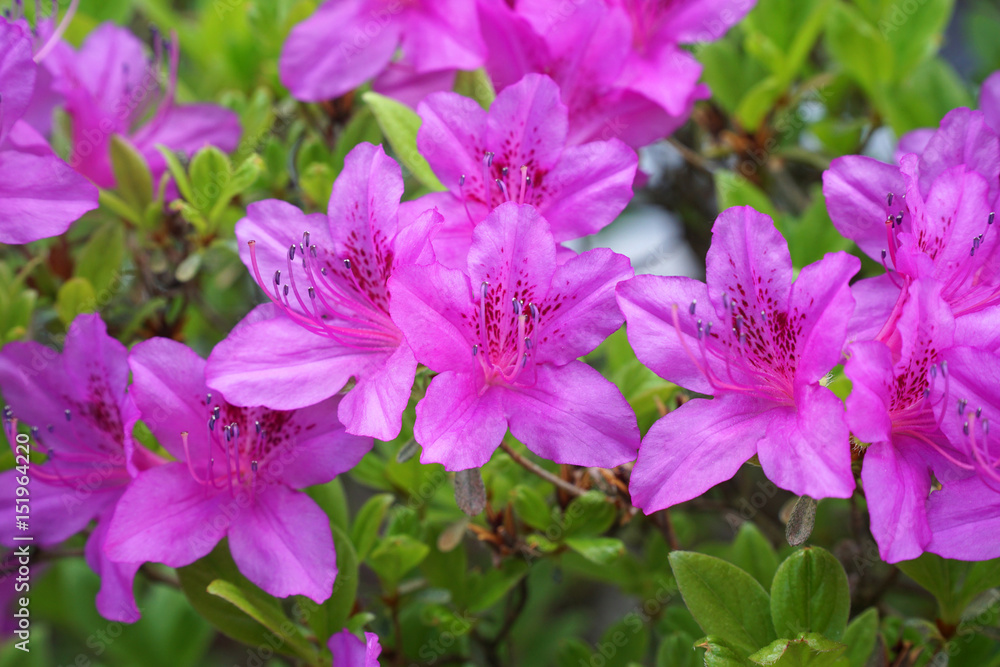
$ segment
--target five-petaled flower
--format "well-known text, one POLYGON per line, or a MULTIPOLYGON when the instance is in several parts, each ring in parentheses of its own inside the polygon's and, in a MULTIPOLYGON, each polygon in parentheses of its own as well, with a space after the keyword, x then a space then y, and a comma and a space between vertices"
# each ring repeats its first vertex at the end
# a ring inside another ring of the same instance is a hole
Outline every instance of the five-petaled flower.
POLYGON ((401 267, 388 282, 394 296, 391 313, 420 362, 437 372, 416 410, 415 438, 423 447, 421 461, 442 463, 450 471, 482 467, 508 431, 536 453, 556 462, 612 468, 633 459, 639 439, 636 417, 617 388, 578 357, 590 352, 623 323, 614 299, 614 285, 633 274, 628 259, 607 249, 591 250, 558 265, 555 244, 544 218, 533 207, 512 202, 499 205, 474 231, 466 273, 437 264, 401 267))
POLYGON ((186 566, 209 553, 226 536, 234 561, 244 575, 267 592, 280 598, 299 593, 321 603, 331 595, 337 569, 329 517, 300 489, 327 482, 354 466, 371 447, 372 439, 347 434, 336 418, 339 396, 295 412, 233 406, 212 393, 204 383, 205 361, 183 344, 159 337, 136 345, 128 358, 134 378, 131 393, 144 422, 176 461, 140 473, 121 499, 109 528, 105 548, 110 559, 126 562, 160 562, 172 567, 186 566))
POLYGON ((794 283, 788 246, 768 217, 748 207, 728 209, 717 218, 707 259, 707 284, 681 277, 639 276, 618 286, 618 300, 627 321, 628 338, 641 361, 663 378, 714 399, 692 399, 655 423, 643 440, 630 482, 633 503, 648 513, 695 497, 732 475, 756 453, 767 477, 782 488, 813 497, 849 497, 854 489, 848 430, 841 401, 819 381, 840 361, 848 321, 855 305, 847 283, 861 264, 847 253, 833 253, 803 269, 794 283))
POLYGON ((334 186, 327 215, 306 215, 286 202, 271 200, 252 204, 236 230, 243 260, 274 304, 258 308, 213 351, 208 366, 209 385, 236 405, 263 405, 277 409, 303 408, 336 394, 353 375, 358 381, 339 405, 340 419, 351 433, 390 440, 398 435, 418 364, 389 313, 391 297, 386 281, 398 266, 431 260, 429 238, 441 217, 431 210, 403 228, 396 215, 403 186, 400 168, 381 148, 362 143, 348 154, 343 171, 334 186))
MULTIPOLYGON (((61 355, 35 342, 11 343, 0 352, 0 385, 10 406, 3 419, 8 441, 14 446, 17 419, 31 425, 30 439, 37 452, 46 456, 45 464, 30 464, 30 535, 42 546, 53 546, 78 533, 96 519, 96 526, 87 540, 86 555, 89 566, 103 578, 96 607, 108 619, 131 622, 140 618, 132 593, 132 582, 141 562, 111 563, 102 550, 114 510, 135 475, 159 465, 162 459, 134 442, 132 432, 140 414, 126 390, 129 381, 128 350, 108 334, 104 322, 97 315, 81 315, 73 322, 66 337, 64 350, 61 355)), ((15 525, 17 470, 0 473, 0 507, 10 526, 15 525)), ((5 539, 7 546, 19 544, 5 539)))

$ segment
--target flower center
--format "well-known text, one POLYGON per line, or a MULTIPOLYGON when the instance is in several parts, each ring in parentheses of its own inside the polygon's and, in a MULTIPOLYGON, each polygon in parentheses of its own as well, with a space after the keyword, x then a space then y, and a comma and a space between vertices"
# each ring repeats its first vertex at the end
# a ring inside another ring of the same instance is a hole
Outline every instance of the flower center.
POLYGON ((540 310, 533 302, 525 303, 523 299, 513 298, 508 310, 502 302, 505 292, 497 289, 491 297, 489 283, 483 282, 481 286, 478 319, 476 323, 479 342, 473 346, 472 353, 478 360, 485 373, 488 383, 499 382, 513 383, 526 367, 535 344, 531 338, 539 328, 540 310))

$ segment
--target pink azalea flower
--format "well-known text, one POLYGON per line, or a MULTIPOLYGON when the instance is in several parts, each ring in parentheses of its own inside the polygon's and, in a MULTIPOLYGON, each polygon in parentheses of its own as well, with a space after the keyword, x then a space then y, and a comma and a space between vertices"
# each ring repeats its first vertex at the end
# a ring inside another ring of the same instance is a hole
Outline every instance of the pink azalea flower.
POLYGON ((931 393, 951 381, 947 363, 942 366, 942 353, 952 345, 955 319, 941 297, 941 285, 930 279, 925 278, 914 282, 908 291, 897 319, 887 325, 875 340, 856 342, 849 347, 845 371, 854 388, 846 401, 846 420, 855 437, 866 443, 862 472, 862 481, 868 502, 872 531, 884 560, 892 562, 917 558, 925 549, 932 537, 926 513, 926 500, 931 487, 931 473, 940 481, 967 476, 969 468, 963 453, 956 450, 941 429, 942 415, 954 407, 931 393))
MULTIPOLYGON (((102 584, 97 600, 98 611, 108 619, 132 622, 140 617, 132 595, 132 582, 141 562, 114 563, 105 558, 102 549, 112 513, 135 474, 161 464, 160 458, 141 447, 136 447, 131 434, 140 415, 126 389, 129 377, 126 347, 108 335, 103 321, 96 315, 81 315, 70 325, 62 355, 34 342, 10 342, 0 353, 0 386, 10 406, 4 416, 4 429, 10 444, 15 446, 16 419, 32 425, 30 436, 32 448, 48 457, 44 464, 31 463, 29 533, 37 544, 53 546, 86 528, 96 518, 97 524, 87 541, 86 558, 91 568, 101 576, 102 584)), ((0 507, 12 526, 15 520, 15 488, 20 474, 16 469, 0 473, 0 507)), ((22 544, 11 540, 9 535, 2 539, 7 546, 22 544)))
POLYGON ((398 84, 399 72, 388 72, 398 49, 403 53, 398 63, 418 77, 457 70, 474 70, 483 64, 485 50, 474 5, 466 0, 329 0, 318 8, 315 14, 294 28, 286 41, 279 64, 282 81, 296 98, 307 101, 319 101, 344 95, 374 77, 387 72, 391 80, 390 85, 398 84))
POLYGON ((629 340, 639 359, 661 377, 714 399, 693 399, 656 422, 644 438, 629 484, 633 502, 648 513, 698 496, 716 484, 733 476, 741 465, 756 453, 767 477, 782 488, 813 497, 849 497, 855 485, 850 465, 849 435, 840 400, 819 382, 840 359, 854 302, 847 283, 860 267, 857 259, 845 253, 833 253, 803 269, 794 283, 788 246, 769 218, 748 207, 729 209, 717 218, 707 259, 707 284, 681 277, 638 276, 618 286, 618 301, 626 317, 629 340))
POLYGON ((612 222, 631 200, 638 156, 627 146, 616 139, 566 147, 568 109, 560 100, 558 86, 546 76, 531 74, 499 93, 488 113, 468 97, 449 92, 432 94, 417 108, 423 122, 418 134, 418 147, 440 180, 449 187, 449 192, 432 194, 404 205, 404 210, 412 214, 434 206, 444 215, 445 224, 433 243, 438 260, 451 268, 464 268, 474 227, 496 206, 508 200, 533 205, 549 223, 552 234, 558 243, 596 232, 612 222))
POLYGON ((34 61, 31 35, 23 26, 0 18, 0 243, 19 244, 59 235, 66 231, 73 222, 98 205, 98 190, 77 174, 54 153, 44 138, 22 118, 31 111, 39 70, 34 61))
POLYGON ((895 319, 904 300, 908 286, 922 277, 932 278, 942 285, 942 296, 957 319, 958 341, 971 340, 991 322, 1000 299, 1000 274, 997 270, 997 239, 993 225, 995 208, 1000 201, 1000 138, 988 127, 982 113, 960 108, 947 116, 922 153, 903 156, 899 167, 856 155, 837 159, 824 175, 824 192, 831 218, 838 230, 886 268, 886 275, 860 281, 853 287, 859 310, 850 332, 860 340, 874 337, 886 322, 895 319))
POLYGON ((343 171, 334 186, 327 214, 306 215, 286 202, 271 200, 252 204, 236 228, 243 260, 274 305, 257 309, 211 353, 208 370, 209 385, 237 405, 264 405, 276 409, 295 409, 312 405, 339 392, 353 375, 358 382, 339 405, 340 419, 351 433, 390 440, 398 435, 416 371, 416 359, 389 314, 390 294, 385 282, 400 265, 431 259, 428 238, 441 217, 432 210, 405 227, 399 224, 397 211, 404 186, 399 166, 378 147, 361 143, 348 154, 343 171))
POLYGON ((379 667, 378 658, 381 652, 378 636, 374 633, 365 632, 365 641, 361 640, 348 630, 345 629, 329 637, 328 646, 332 653, 333 663, 336 667, 379 667))
POLYGON ((641 0, 579 0, 564 8, 544 0, 521 0, 515 4, 499 0, 479 0, 480 22, 492 28, 483 33, 489 52, 487 68, 498 88, 507 87, 529 72, 548 73, 558 84, 569 110, 569 142, 573 144, 616 137, 633 147, 640 147, 670 134, 686 120, 696 100, 708 98, 708 89, 698 83, 702 68, 690 54, 678 45, 717 38, 747 13, 755 3, 747 0, 713 0, 709 2, 653 2, 641 0))
POLYGON ((932 534, 927 550, 943 557, 964 560, 986 560, 1000 557, 1000 540, 996 539, 1000 525, 1000 450, 997 446, 992 427, 1000 417, 1000 357, 987 351, 968 347, 954 347, 943 354, 948 366, 948 384, 939 382, 933 396, 944 402, 945 406, 941 427, 953 444, 963 455, 969 471, 962 479, 942 480, 941 489, 931 493, 927 505, 928 523, 932 534))
POLYGON ((175 99, 179 53, 176 40, 165 43, 155 34, 155 57, 151 63, 147 58, 143 44, 128 30, 106 22, 90 33, 63 72, 64 79, 60 84, 66 99, 66 109, 72 120, 73 147, 70 162, 76 169, 102 188, 114 188, 116 183, 111 164, 110 143, 113 134, 126 137, 149 164, 155 185, 166 171, 166 163, 156 146, 162 144, 171 150, 191 154, 205 146, 213 145, 227 152, 235 150, 240 137, 240 125, 235 112, 212 104, 178 104, 175 99), (163 59, 169 57, 169 77, 165 89, 161 91, 163 59))
POLYGON ((280 598, 299 593, 321 603, 330 596, 337 568, 329 519, 314 501, 298 489, 327 482, 355 465, 372 446, 371 439, 347 435, 336 418, 338 397, 302 410, 288 411, 236 407, 212 395, 204 383, 205 361, 183 344, 159 337, 136 345, 128 358, 133 377, 131 392, 144 422, 176 461, 140 473, 121 499, 110 525, 105 548, 111 560, 129 562, 156 561, 172 567, 187 565, 209 553, 222 538, 228 537, 233 559, 243 574, 267 592, 280 598))
POLYGON ((613 297, 614 284, 633 275, 628 259, 605 249, 593 250, 557 265, 555 243, 544 219, 532 207, 511 202, 498 206, 474 231, 466 273, 436 264, 399 267, 388 283, 393 295, 391 314, 404 333, 418 360, 437 373, 416 409, 415 439, 423 446, 421 461, 441 463, 450 471, 482 467, 508 431, 538 455, 562 463, 613 468, 633 459, 639 440, 635 415, 616 387, 577 358, 593 350, 623 322, 613 297))

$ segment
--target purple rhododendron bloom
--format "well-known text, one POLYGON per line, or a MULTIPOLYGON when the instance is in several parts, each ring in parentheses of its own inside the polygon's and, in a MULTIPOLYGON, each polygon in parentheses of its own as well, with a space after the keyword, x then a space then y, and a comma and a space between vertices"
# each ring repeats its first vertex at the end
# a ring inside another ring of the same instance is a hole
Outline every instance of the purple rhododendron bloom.
POLYGON ((66 98, 66 110, 72 120, 73 149, 69 162, 101 188, 114 188, 116 183, 111 163, 110 146, 112 135, 117 134, 127 138, 149 164, 155 185, 166 171, 166 161, 156 146, 162 145, 171 150, 190 154, 210 144, 228 152, 236 148, 240 134, 239 119, 233 111, 211 104, 178 104, 175 99, 179 53, 176 40, 164 43, 157 32, 155 36, 155 58, 148 61, 143 44, 128 30, 107 22, 91 32, 63 71, 64 80, 60 84, 66 98), (164 58, 169 58, 169 78, 161 95, 162 71, 164 58))
POLYGON ((366 632, 364 642, 348 630, 344 629, 330 637, 328 645, 333 657, 333 666, 338 667, 379 667, 378 658, 381 652, 381 648, 378 637, 375 633, 366 632))
POLYGON ((534 206, 548 222, 555 241, 562 242, 597 232, 615 219, 631 199, 637 161, 634 151, 618 140, 598 141, 578 146, 566 146, 568 110, 560 100, 558 86, 546 76, 530 74, 500 93, 487 113, 472 99, 453 93, 435 93, 417 107, 423 122, 418 134, 418 147, 440 180, 449 187, 449 192, 432 194, 404 205, 404 211, 418 212, 434 206, 444 215, 445 225, 435 237, 434 246, 438 260, 451 268, 464 268, 474 227, 496 206, 509 200, 534 206))
POLYGON ((840 361, 847 325, 855 304, 847 283, 860 267, 858 260, 842 251, 803 268, 795 282, 788 246, 768 217, 746 207, 726 210, 717 219, 707 260, 707 284, 684 277, 639 276, 618 286, 618 300, 627 321, 628 338, 639 359, 661 377, 699 393, 713 395, 713 399, 692 399, 656 422, 644 438, 629 484, 633 503, 648 513, 695 497, 730 477, 755 453, 770 481, 797 494, 818 497, 849 497, 855 485, 850 465, 849 434, 841 401, 819 381, 840 361))
POLYGON ((709 2, 648 2, 628 0, 579 0, 567 11, 545 0, 521 0, 515 4, 500 0, 479 0, 480 22, 492 28, 482 33, 489 50, 487 69, 499 89, 511 85, 528 72, 548 73, 558 84, 569 110, 569 140, 571 144, 618 137, 633 147, 641 147, 671 133, 685 121, 695 101, 708 97, 708 89, 698 83, 702 67, 679 44, 718 38, 756 3, 746 0, 713 0, 709 2))
POLYGON ((187 565, 209 553, 225 536, 240 572, 267 592, 280 598, 299 593, 321 603, 330 596, 337 569, 329 518, 313 500, 298 489, 327 482, 355 465, 372 446, 371 439, 348 435, 336 418, 338 397, 298 411, 276 411, 257 407, 239 408, 213 396, 204 383, 205 360, 179 342, 158 338, 135 345, 128 359, 134 377, 131 393, 144 421, 175 461, 140 473, 123 496, 107 533, 106 552, 114 560, 160 562, 172 567, 187 565))
MULTIPOLYGON (((30 439, 36 450, 47 457, 45 464, 32 464, 30 471, 30 533, 41 546, 54 546, 84 529, 94 518, 98 521, 86 544, 86 561, 102 580, 96 608, 108 619, 131 622, 140 617, 132 595, 132 582, 140 562, 113 563, 106 558, 102 550, 112 512, 135 474, 161 464, 161 459, 142 447, 135 446, 131 433, 140 416, 126 389, 129 377, 126 347, 108 335, 103 321, 96 315, 80 315, 70 327, 62 355, 35 342, 10 342, 0 353, 0 386, 10 406, 4 417, 5 432, 13 448, 16 441, 16 418, 32 426, 30 439)), ((0 509, 11 525, 15 525, 17 469, 0 473, 0 509)), ((11 547, 19 544, 6 537, 3 542, 11 547)))
POLYGON ((31 111, 39 70, 33 59, 33 45, 31 35, 21 24, 0 18, 0 243, 19 244, 59 235, 66 231, 73 222, 98 205, 98 191, 57 156, 45 140, 23 117, 31 111))
POLYGON ((855 437, 866 443, 861 479, 869 502, 872 531, 883 559, 892 562, 916 558, 924 551, 932 536, 926 513, 926 500, 932 484, 931 473, 939 482, 965 476, 968 466, 963 453, 956 451, 940 428, 941 416, 952 407, 932 394, 932 390, 949 382, 947 366, 941 367, 942 353, 951 346, 954 335, 954 318, 941 297, 941 285, 927 278, 915 282, 908 291, 898 317, 877 339, 856 342, 849 346, 845 371, 854 388, 846 401, 846 419, 855 437))
POLYGON ((388 70, 388 87, 397 86, 401 72, 390 67, 398 48, 402 53, 399 63, 415 77, 479 68, 484 62, 485 51, 474 3, 462 0, 329 0, 318 8, 313 16, 294 27, 283 48, 280 63, 281 79, 296 98, 307 101, 319 101, 344 95, 369 80, 388 70))
POLYGON ((334 186, 327 214, 306 215, 286 202, 270 200, 249 205, 248 216, 237 224, 236 233, 241 245, 241 257, 275 305, 258 308, 212 352, 208 369, 209 384, 236 405, 265 405, 279 410, 306 407, 340 392, 352 376, 358 381, 339 405, 340 419, 351 433, 390 440, 398 435, 416 371, 416 359, 389 314, 390 294, 385 282, 399 266, 433 259, 428 239, 441 217, 431 210, 407 226, 400 225, 397 212, 404 187, 400 167, 378 147, 362 143, 348 154, 343 171, 334 186))
POLYGON ((628 259, 607 249, 595 249, 557 265, 555 243, 545 221, 533 207, 512 202, 499 205, 474 231, 466 273, 437 264, 400 267, 388 282, 393 295, 391 313, 420 362, 437 372, 416 410, 415 439, 423 446, 421 461, 442 463, 450 471, 482 467, 508 431, 538 455, 560 463, 613 468, 633 459, 639 439, 635 415, 617 388, 579 358, 595 348, 624 321, 614 301, 614 285, 633 274, 628 259))

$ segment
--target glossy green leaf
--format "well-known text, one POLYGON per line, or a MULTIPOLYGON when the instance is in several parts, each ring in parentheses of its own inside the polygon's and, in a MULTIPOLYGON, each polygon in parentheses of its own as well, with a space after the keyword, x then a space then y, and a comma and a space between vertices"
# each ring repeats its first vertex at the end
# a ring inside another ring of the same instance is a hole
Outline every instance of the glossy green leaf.
POLYGON ((769 667, 835 667, 846 666, 846 661, 841 658, 846 648, 844 645, 814 633, 807 633, 795 639, 779 639, 749 657, 753 664, 769 667))
POLYGON ((708 636, 698 641, 695 646, 705 649, 704 663, 705 667, 751 667, 753 663, 748 660, 743 651, 734 648, 718 637, 708 636))
POLYGON ((567 546, 581 555, 589 561, 602 565, 608 564, 620 557, 626 552, 623 542, 617 538, 597 537, 570 537, 565 540, 567 546))
POLYGON ((283 641, 294 654, 307 660, 315 661, 317 656, 316 648, 311 646, 284 614, 273 598, 260 595, 259 589, 243 588, 226 580, 215 579, 207 587, 207 592, 228 602, 275 634, 281 637, 283 641))
POLYGON ((459 94, 472 99, 479 103, 483 109, 489 109, 496 97, 496 92, 491 79, 483 68, 473 71, 459 71, 456 76, 454 91, 459 94))
POLYGON ((676 551, 669 555, 670 564, 685 603, 704 632, 723 639, 744 658, 777 638, 771 622, 769 596, 757 580, 739 568, 718 558, 692 552, 676 551))
POLYGON ((849 623, 843 637, 843 643, 847 646, 846 657, 851 667, 866 667, 876 646, 879 627, 879 617, 877 609, 869 608, 859 615, 849 623))
POLYGON ((748 521, 741 525, 732 546, 732 562, 753 576, 766 590, 770 589, 774 575, 779 565, 777 555, 772 545, 756 526, 748 521))
POLYGON ((664 638, 661 642, 656 655, 655 667, 698 667, 698 655, 694 648, 692 639, 684 633, 674 633, 664 638))
POLYGON ((304 619, 320 640, 321 645, 325 645, 328 638, 344 627, 354 606, 359 582, 359 563, 354 549, 347 535, 336 525, 331 523, 337 558, 337 573, 331 597, 320 605, 307 598, 300 598, 304 619))
POLYGON ((141 221, 144 212, 153 201, 153 183, 149 167, 145 159, 127 139, 116 134, 111 137, 110 148, 112 167, 117 184, 116 191, 121 198, 141 221))
POLYGON ((378 532, 387 511, 394 501, 394 496, 390 494, 379 494, 366 501, 357 514, 351 527, 351 541, 356 550, 359 560, 364 561, 374 545, 378 536, 378 532))
POLYGON ((775 629, 779 636, 786 638, 796 637, 803 633, 817 633, 834 640, 840 640, 846 630, 850 609, 850 593, 846 572, 838 560, 826 550, 816 547, 802 548, 790 556, 778 568, 771 589, 771 611, 775 629))
POLYGON ((430 549, 426 544, 406 535, 394 535, 383 538, 368 556, 367 561, 379 577, 386 591, 390 592, 395 591, 402 579, 419 564, 429 553, 430 549))
POLYGON ((97 304, 95 291, 87 279, 80 277, 70 279, 59 288, 56 304, 56 311, 64 324, 69 325, 79 314, 95 312, 97 304))
POLYGON ((421 121, 414 111, 400 102, 373 92, 366 92, 362 97, 374 114, 380 128, 392 147, 395 155, 401 164, 421 183, 430 190, 441 191, 445 189, 433 172, 424 157, 419 153, 416 140, 421 121))
POLYGON ((543 496, 532 487, 525 485, 517 485, 510 493, 516 515, 528 525, 540 531, 546 531, 554 522, 549 504, 543 496))
POLYGON ((603 534, 611 527, 617 516, 615 507, 604 493, 596 490, 592 490, 572 500, 564 512, 564 523, 566 536, 594 536, 603 534))

